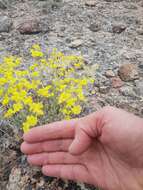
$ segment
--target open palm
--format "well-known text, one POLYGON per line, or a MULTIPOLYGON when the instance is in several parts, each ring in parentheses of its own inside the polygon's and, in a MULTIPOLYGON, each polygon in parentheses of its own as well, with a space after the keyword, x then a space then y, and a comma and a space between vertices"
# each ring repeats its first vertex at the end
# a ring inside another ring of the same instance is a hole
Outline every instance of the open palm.
POLYGON ((69 121, 63 121, 50 124, 46 126, 31 129, 30 132, 24 135, 24 142, 21 147, 21 150, 28 155, 28 162, 34 165, 42 166, 42 172, 46 175, 85 182, 108 190, 138 190, 143 189, 143 119, 128 113, 122 110, 110 107, 106 107, 97 112, 82 118, 69 121))

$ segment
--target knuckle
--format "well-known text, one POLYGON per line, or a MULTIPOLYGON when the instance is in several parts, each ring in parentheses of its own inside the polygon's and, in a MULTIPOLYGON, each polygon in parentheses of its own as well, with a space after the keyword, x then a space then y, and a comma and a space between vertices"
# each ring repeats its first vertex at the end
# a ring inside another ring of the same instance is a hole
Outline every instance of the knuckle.
POLYGON ((72 168, 72 179, 76 181, 78 180, 77 172, 77 168, 78 169, 76 165, 73 165, 72 168))
POLYGON ((64 145, 63 140, 59 140, 55 143, 57 143, 57 146, 61 152, 62 151, 64 150, 64 145))
POLYGON ((42 146, 42 151, 45 152, 47 151, 47 143, 43 142, 44 143, 40 143, 41 148, 42 146))
POLYGON ((65 173, 65 167, 63 166, 61 166, 59 174, 61 178, 66 178, 64 179, 68 178, 67 173, 66 171, 65 173))
POLYGON ((46 165, 50 163, 50 157, 46 154, 44 154, 43 157, 44 157, 43 160, 43 165, 46 165))

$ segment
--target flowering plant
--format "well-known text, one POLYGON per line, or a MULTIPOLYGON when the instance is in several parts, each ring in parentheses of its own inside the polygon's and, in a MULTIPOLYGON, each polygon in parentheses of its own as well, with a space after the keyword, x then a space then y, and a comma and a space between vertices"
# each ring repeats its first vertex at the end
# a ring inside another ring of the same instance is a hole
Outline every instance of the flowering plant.
POLYGON ((82 57, 73 55, 65 55, 61 52, 59 52, 55 49, 51 50, 53 51, 47 55, 43 52, 38 44, 34 44, 30 50, 32 58, 32 62, 26 64, 23 63, 22 59, 14 56, 9 56, 4 58, 0 65, 0 102, 2 113, 3 118, 10 121, 11 123, 15 123, 18 127, 22 126, 23 131, 26 132, 32 127, 38 124, 42 124, 44 122, 50 122, 59 119, 69 119, 78 116, 82 111, 82 105, 86 100, 86 96, 83 90, 88 87, 88 84, 93 83, 94 80, 89 76, 83 73, 85 72, 85 68, 84 62, 82 57))

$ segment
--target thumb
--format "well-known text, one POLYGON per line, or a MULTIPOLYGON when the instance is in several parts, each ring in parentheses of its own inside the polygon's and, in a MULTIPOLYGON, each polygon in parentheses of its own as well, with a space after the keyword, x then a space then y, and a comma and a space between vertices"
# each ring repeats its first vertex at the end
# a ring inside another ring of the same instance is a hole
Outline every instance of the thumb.
POLYGON ((86 131, 85 127, 87 126, 81 125, 79 126, 77 126, 75 133, 75 137, 72 143, 69 148, 69 152, 72 154, 77 155, 81 154, 87 150, 91 144, 92 143, 92 139, 88 134, 86 131))
POLYGON ((72 143, 69 148, 69 152, 72 154, 77 155, 79 155, 86 151, 88 151, 87 150, 95 139, 96 137, 97 139, 100 135, 100 130, 97 130, 100 128, 99 124, 100 116, 99 112, 95 112, 95 113, 89 115, 83 118, 81 118, 77 124, 75 131, 75 137, 72 143))

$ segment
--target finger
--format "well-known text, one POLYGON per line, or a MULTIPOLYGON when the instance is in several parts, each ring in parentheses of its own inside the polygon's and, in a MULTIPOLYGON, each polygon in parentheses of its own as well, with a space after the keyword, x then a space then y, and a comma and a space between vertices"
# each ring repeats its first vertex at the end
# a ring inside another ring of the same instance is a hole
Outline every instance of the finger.
POLYGON ((88 172, 88 170, 82 165, 47 165, 42 167, 42 171, 44 175, 53 177, 57 177, 70 180, 78 181, 88 183, 89 183, 94 179, 90 179, 92 178, 88 172))
POLYGON ((74 156, 68 153, 64 152, 56 152, 54 153, 45 153, 37 154, 29 155, 27 158, 28 162, 33 165, 39 166, 53 164, 79 164, 77 163, 81 162, 81 157, 77 156, 74 156))
POLYGON ((84 129, 84 126, 78 126, 80 127, 76 128, 75 140, 74 138, 73 142, 69 148, 69 152, 72 154, 76 155, 81 154, 87 150, 91 144, 92 143, 92 139, 84 129))
POLYGON ((87 151, 91 144, 93 142, 101 135, 103 123, 102 125, 102 112, 96 112, 94 113, 89 115, 83 118, 82 117, 78 126, 75 130, 75 137, 70 147, 69 148, 69 152, 74 155, 78 155, 83 153, 83 152, 87 151))
POLYGON ((73 140, 69 139, 62 140, 62 139, 60 140, 55 140, 47 141, 31 144, 32 143, 23 142, 21 146, 21 150, 24 154, 28 155, 29 154, 33 154, 45 152, 51 152, 64 151, 68 151, 68 149, 71 144, 73 140))
POLYGON ((74 134, 75 127, 76 123, 77 120, 71 120, 69 121, 62 121, 49 124, 44 126, 32 128, 28 133, 24 134, 23 139, 24 137, 24 141, 31 143, 44 141, 49 140, 65 138, 73 138, 74 134))

